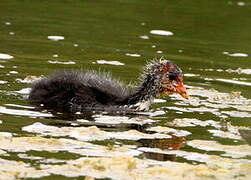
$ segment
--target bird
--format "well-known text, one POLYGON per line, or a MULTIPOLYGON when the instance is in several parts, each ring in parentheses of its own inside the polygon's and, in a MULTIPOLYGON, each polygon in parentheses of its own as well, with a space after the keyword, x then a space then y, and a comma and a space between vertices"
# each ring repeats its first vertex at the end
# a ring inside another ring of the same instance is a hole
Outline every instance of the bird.
POLYGON ((65 70, 56 72, 49 76, 40 79, 34 82, 32 85, 30 93, 27 100, 33 105, 39 109, 44 110, 62 113, 77 113, 94 111, 109 112, 140 112, 149 111, 154 99, 160 96, 167 96, 174 93, 180 94, 184 98, 188 100, 189 96, 183 82, 183 77, 182 70, 175 64, 170 61, 163 58, 152 60, 146 64, 141 75, 139 77, 139 81, 137 87, 131 88, 118 80, 114 79, 110 73, 91 70, 82 71, 74 70, 65 70))

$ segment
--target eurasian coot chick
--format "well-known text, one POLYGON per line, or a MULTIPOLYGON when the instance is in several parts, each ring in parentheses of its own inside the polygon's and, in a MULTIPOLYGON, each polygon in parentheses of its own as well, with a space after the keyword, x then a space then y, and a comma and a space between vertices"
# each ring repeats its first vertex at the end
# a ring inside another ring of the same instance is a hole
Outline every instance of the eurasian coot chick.
POLYGON ((140 82, 137 88, 131 90, 118 81, 113 79, 109 74, 100 72, 90 71, 81 72, 77 71, 64 71, 55 73, 50 76, 37 81, 33 85, 29 97, 30 103, 42 109, 66 113, 71 113, 89 111, 106 111, 110 112, 119 111, 147 111, 149 108, 155 97, 162 95, 168 95, 174 93, 178 93, 183 97, 187 99, 188 97, 186 90, 183 84, 183 77, 181 69, 176 65, 169 61, 162 59, 158 60, 155 60, 146 65, 143 73, 140 78, 140 82))

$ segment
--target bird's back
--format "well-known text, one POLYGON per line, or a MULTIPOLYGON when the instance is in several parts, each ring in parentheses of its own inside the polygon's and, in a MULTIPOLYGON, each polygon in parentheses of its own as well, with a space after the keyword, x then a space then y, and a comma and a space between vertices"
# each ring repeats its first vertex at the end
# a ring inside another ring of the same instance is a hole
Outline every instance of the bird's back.
POLYGON ((85 108, 88 109, 88 108, 92 109, 95 107, 111 105, 115 104, 128 96, 128 92, 120 82, 116 80, 112 79, 109 73, 105 73, 90 71, 85 72, 73 71, 64 71, 58 72, 50 76, 37 81, 33 84, 31 92, 29 96, 29 101, 34 105, 41 108, 64 112, 73 112, 80 111, 85 108))

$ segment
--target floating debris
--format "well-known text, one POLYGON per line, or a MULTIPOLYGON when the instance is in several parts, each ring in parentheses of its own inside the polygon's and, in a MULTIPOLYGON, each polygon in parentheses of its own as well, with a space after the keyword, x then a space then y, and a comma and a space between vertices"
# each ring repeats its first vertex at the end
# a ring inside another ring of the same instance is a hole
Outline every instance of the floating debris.
POLYGON ((36 109, 34 107, 21 105, 15 104, 4 104, 5 106, 14 107, 20 108, 31 109, 36 109))
POLYGON ((167 101, 163 99, 159 99, 155 98, 153 102, 156 103, 166 103, 167 101))
POLYGON ((139 36, 141 39, 150 39, 149 36, 145 35, 139 36))
POLYGON ((142 55, 138 54, 135 54, 127 53, 124 55, 134 57, 140 57, 142 55))
POLYGON ((250 118, 251 117, 251 113, 246 112, 234 111, 222 111, 222 113, 226 114, 232 117, 246 118, 250 118))
POLYGON ((48 39, 51 40, 55 41, 64 40, 64 37, 62 36, 48 36, 48 39))
POLYGON ((242 85, 248 86, 251 86, 251 83, 249 82, 238 81, 229 79, 217 79, 215 80, 228 83, 242 85))
POLYGON ((237 5, 240 6, 245 6, 247 4, 244 2, 237 2, 237 5))
POLYGON ((125 65, 125 64, 118 61, 111 61, 101 60, 97 60, 96 63, 99 64, 103 64, 116 65, 125 65))
POLYGON ((18 74, 18 72, 16 71, 11 71, 8 73, 13 74, 18 74))
POLYGON ((203 150, 208 151, 221 151, 226 153, 224 154, 222 155, 224 156, 228 156, 234 158, 239 158, 249 156, 251 155, 251 146, 247 145, 223 145, 215 141, 203 140, 193 140, 187 142, 188 145, 193 147, 194 148, 203 150))
POLYGON ((193 118, 178 118, 174 119, 172 122, 168 122, 165 124, 169 126, 180 127, 187 127, 202 126, 200 127, 212 126, 218 128, 220 128, 221 127, 219 122, 218 122, 211 120, 204 121, 193 118))
POLYGON ((22 116, 37 117, 53 117, 53 115, 48 113, 44 113, 33 111, 23 110, 9 109, 5 107, 0 106, 0 113, 5 114, 13 115, 18 116, 22 116))
POLYGON ((0 59, 10 59, 15 58, 13 56, 6 54, 0 53, 0 59))
POLYGON ((51 174, 45 170, 41 170, 30 166, 30 164, 22 162, 23 161, 17 161, 2 159, 0 157, 0 165, 1 163, 0 170, 0 179, 9 180, 19 179, 24 178, 40 178, 45 176, 49 176, 51 174))
POLYGON ((65 151, 85 156, 106 157, 126 157, 137 156, 143 153, 137 150, 131 149, 132 147, 124 145, 123 146, 115 145, 112 147, 102 146, 76 140, 60 138, 58 139, 53 138, 33 137, 8 137, 0 135, 0 149, 10 152, 18 152, 39 151, 43 151, 54 152, 65 151))
POLYGON ((183 75, 186 77, 192 77, 201 76, 198 74, 186 73, 183 75))
POLYGON ((213 134, 213 136, 224 138, 234 139, 239 140, 241 139, 241 136, 236 134, 231 133, 231 132, 219 130, 210 129, 209 131, 208 129, 209 132, 213 134))
POLYGON ((52 64, 63 64, 67 65, 72 64, 76 64, 76 62, 70 61, 66 62, 56 61, 49 60, 48 62, 52 64))
POLYGON ((248 54, 244 53, 234 53, 224 52, 222 53, 229 56, 238 57, 248 57, 248 54))
POLYGON ((0 84, 7 84, 9 82, 7 81, 0 80, 0 84))
POLYGON ((85 127, 62 127, 60 128, 52 126, 41 124, 43 123, 34 123, 34 124, 27 126, 23 127, 22 130, 25 131, 29 132, 38 133, 45 136, 49 135, 52 136, 66 136, 73 137, 79 140, 86 141, 100 141, 102 140, 115 138, 116 139, 136 140, 143 139, 160 139, 171 138, 171 136, 163 134, 156 133, 154 134, 148 134, 140 132, 136 130, 132 130, 120 132, 108 132, 100 130, 99 128, 95 126, 85 127))
POLYGON ((107 158, 87 158, 80 158, 76 160, 69 161, 65 164, 61 165, 41 165, 41 169, 45 169, 52 174, 61 175, 68 177, 88 176, 96 178, 107 178, 124 180, 131 179, 143 180, 162 179, 170 179, 174 180, 189 179, 197 180, 206 179, 222 180, 229 179, 236 179, 236 177, 239 177, 240 173, 243 180, 251 177, 250 168, 251 164, 249 163, 240 162, 225 158, 208 158, 210 159, 206 164, 192 165, 185 163, 179 163, 167 161, 161 162, 150 160, 143 160, 136 158, 125 157, 107 158))
POLYGON ((155 126, 157 127, 152 127, 145 129, 148 131, 153 131, 158 133, 162 133, 174 135, 180 137, 182 137, 187 136, 193 134, 189 132, 184 130, 179 130, 172 128, 160 126, 155 126))
POLYGON ((136 124, 141 125, 154 123, 155 121, 151 119, 141 118, 136 118, 138 117, 132 118, 130 118, 126 116, 112 116, 98 115, 94 115, 93 117, 95 121, 95 123, 100 124, 108 124, 112 125, 117 124, 136 124))
POLYGON ((163 30, 151 30, 150 33, 152 34, 166 36, 171 36, 174 34, 172 32, 163 30))

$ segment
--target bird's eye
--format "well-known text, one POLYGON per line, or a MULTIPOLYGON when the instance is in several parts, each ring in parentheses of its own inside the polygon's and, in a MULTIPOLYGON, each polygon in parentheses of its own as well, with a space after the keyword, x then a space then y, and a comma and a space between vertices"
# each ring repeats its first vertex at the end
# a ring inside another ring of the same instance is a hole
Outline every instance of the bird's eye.
POLYGON ((176 77, 174 74, 169 74, 168 76, 169 80, 173 81, 174 79, 175 81, 176 77))

